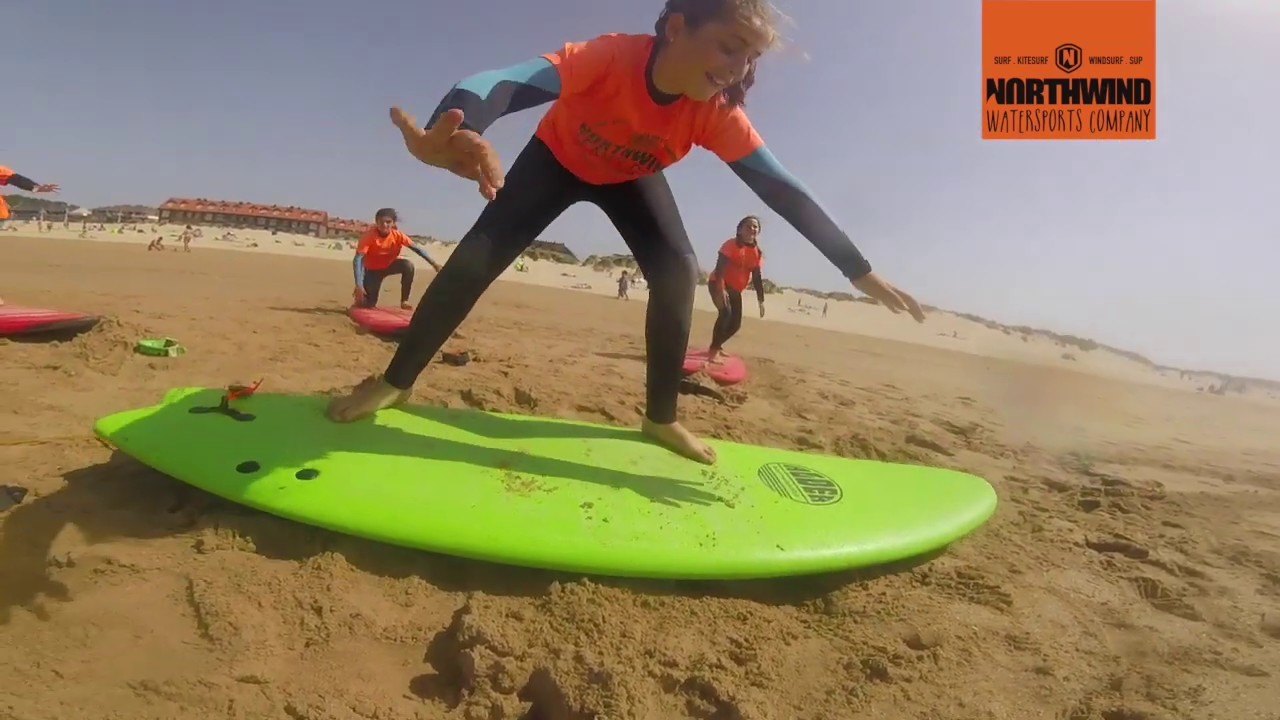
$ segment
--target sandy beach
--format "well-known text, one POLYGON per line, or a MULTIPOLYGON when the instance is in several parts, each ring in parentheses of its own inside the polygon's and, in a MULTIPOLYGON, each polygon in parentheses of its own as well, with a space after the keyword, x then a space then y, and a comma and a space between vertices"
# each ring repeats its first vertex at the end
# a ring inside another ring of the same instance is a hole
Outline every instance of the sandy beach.
MULTIPOLYGON (((1222 394, 1204 392, 1214 377, 1159 369, 1107 350, 1085 350, 939 312, 923 327, 863 302, 829 302, 793 291, 768 297, 768 318, 756 319, 752 302, 732 350, 748 360, 753 375, 726 403, 683 395, 680 414, 693 431, 713 437, 842 455, 956 468, 989 479, 1002 504, 988 525, 931 563, 900 572, 753 583, 669 583, 577 577, 488 565, 379 545, 288 522, 211 498, 110 451, 91 436, 92 421, 105 414, 157 401, 169 387, 262 380, 271 392, 335 393, 384 366, 395 346, 358 333, 343 312, 351 291, 350 251, 327 240, 242 231, 229 243, 208 227, 189 253, 146 251, 151 234, 77 233, 0 232, 0 294, 7 303, 90 312, 105 318, 95 329, 63 343, 0 342, 0 483, 28 488, 24 502, 0 513, 0 719, 289 718, 300 720, 683 718, 714 720, 888 718, 1124 720, 1280 718, 1280 392, 1263 383, 1222 394), (158 335, 179 338, 188 353, 168 360, 135 355, 133 341, 158 335)), ((415 390, 415 401, 635 425, 643 402, 643 290, 620 302, 612 277, 584 268, 538 261, 496 283, 445 350, 470 350, 483 360, 463 367, 431 366, 415 390)), ((714 315, 697 312, 692 345, 706 344, 714 315)), ((417 259, 419 297, 434 273, 417 259)))

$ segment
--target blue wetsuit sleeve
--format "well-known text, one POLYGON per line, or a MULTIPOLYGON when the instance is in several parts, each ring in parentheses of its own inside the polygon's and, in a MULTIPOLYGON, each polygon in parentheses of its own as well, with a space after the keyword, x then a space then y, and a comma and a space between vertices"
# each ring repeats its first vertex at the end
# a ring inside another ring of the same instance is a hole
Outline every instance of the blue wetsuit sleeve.
POLYGON ((743 159, 728 163, 731 169, 771 209, 786 220, 818 249, 823 255, 851 281, 859 279, 871 272, 871 266, 858 249, 802 184, 786 170, 768 148, 762 146, 743 159))
POLYGON ((434 267, 438 264, 433 259, 427 252, 427 251, 415 242, 409 245, 409 248, 428 263, 434 267))
POLYGON ((561 78, 556 68, 547 58, 539 57, 510 67, 478 73, 459 81, 443 98, 433 113, 426 127, 432 127, 441 114, 453 109, 463 110, 464 115, 463 127, 481 134, 500 117, 552 101, 559 97, 561 90, 561 78))
POLYGON ((365 264, 365 259, 363 254, 357 253, 354 258, 353 263, 354 276, 356 287, 364 288, 365 264))
POLYGON ((12 185, 28 192, 33 191, 39 185, 32 180, 22 175, 15 173, 8 178, 7 184, 12 185))

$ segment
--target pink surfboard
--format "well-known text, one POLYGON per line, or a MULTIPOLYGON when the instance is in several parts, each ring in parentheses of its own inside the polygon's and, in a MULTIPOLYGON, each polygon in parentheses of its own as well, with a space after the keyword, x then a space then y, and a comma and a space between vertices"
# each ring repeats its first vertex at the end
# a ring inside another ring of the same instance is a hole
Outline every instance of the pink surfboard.
POLYGON ((719 356, 718 361, 715 365, 709 365, 707 360, 708 350, 693 350, 686 353, 683 369, 686 376, 702 371, 715 382, 721 385, 731 385, 739 383, 745 380, 747 376, 747 370, 744 361, 739 357, 723 353, 719 356))
POLYGON ((22 336, 43 333, 78 332, 90 329, 99 322, 99 318, 81 313, 10 305, 0 305, 0 337, 22 336))
POLYGON ((402 334, 408 327, 413 311, 398 308, 362 307, 349 307, 347 315, 359 326, 374 334, 392 336, 402 334))

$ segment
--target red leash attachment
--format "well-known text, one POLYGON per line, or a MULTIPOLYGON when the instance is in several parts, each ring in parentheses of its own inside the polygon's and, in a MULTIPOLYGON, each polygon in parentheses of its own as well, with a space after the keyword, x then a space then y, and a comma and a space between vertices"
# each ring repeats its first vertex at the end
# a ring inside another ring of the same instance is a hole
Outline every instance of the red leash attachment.
POLYGON ((226 394, 223 401, 228 404, 232 401, 248 397, 254 394, 262 384, 263 379, 259 379, 250 386, 235 384, 228 386, 226 394))

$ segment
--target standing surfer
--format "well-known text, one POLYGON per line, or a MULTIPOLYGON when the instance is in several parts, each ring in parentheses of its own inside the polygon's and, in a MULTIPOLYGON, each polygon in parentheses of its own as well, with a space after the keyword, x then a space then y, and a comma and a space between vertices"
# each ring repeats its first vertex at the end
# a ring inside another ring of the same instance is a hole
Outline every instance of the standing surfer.
POLYGON ((605 212, 635 257, 650 289, 646 313, 647 395, 642 432, 657 443, 698 462, 714 463, 715 451, 677 422, 677 405, 699 267, 664 171, 698 144, 714 153, 769 206, 819 249, 856 287, 894 312, 906 311, 921 323, 926 318, 918 302, 873 272, 867 260, 800 182, 781 165, 753 127, 742 107, 754 80, 757 60, 776 40, 772 10, 767 0, 668 0, 651 34, 606 34, 585 42, 569 42, 558 50, 505 69, 483 72, 460 81, 443 99, 424 128, 399 107, 390 113, 410 153, 421 162, 475 181, 488 203, 423 297, 393 358, 380 376, 369 377, 327 406, 328 418, 350 423, 407 400, 419 375, 487 289, 536 238, 570 206, 586 200, 605 212), (496 151, 481 135, 500 116, 551 102, 535 133, 504 176, 496 151))

